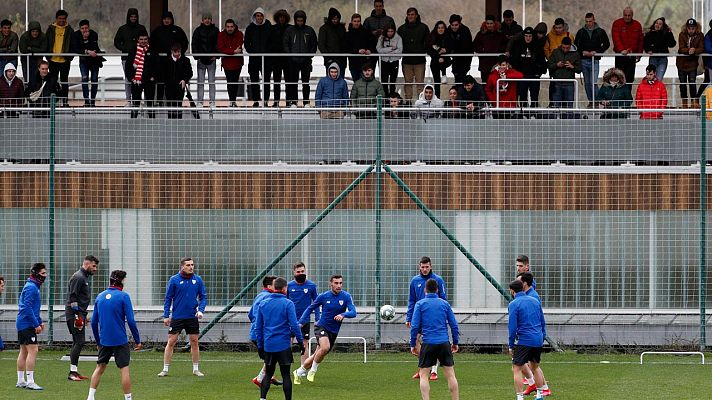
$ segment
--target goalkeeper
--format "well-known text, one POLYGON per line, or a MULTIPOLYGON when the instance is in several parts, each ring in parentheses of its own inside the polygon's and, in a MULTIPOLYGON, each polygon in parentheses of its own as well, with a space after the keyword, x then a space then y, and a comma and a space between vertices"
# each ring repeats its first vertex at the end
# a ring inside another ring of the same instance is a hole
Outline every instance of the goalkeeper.
POLYGON ((89 305, 91 297, 91 286, 89 281, 92 275, 97 271, 99 261, 94 255, 86 255, 80 268, 71 277, 68 284, 67 299, 65 305, 65 313, 66 321, 69 332, 72 337, 72 346, 70 352, 70 370, 68 376, 68 380, 73 381, 79 381, 88 379, 89 378, 78 373, 78 363, 81 351, 85 341, 85 327, 88 313, 87 309, 89 305))

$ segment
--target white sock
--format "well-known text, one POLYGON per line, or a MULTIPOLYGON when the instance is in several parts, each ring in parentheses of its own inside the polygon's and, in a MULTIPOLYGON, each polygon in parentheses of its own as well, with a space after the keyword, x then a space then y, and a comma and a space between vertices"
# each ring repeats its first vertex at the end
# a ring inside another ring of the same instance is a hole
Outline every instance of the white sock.
POLYGON ((25 372, 23 371, 17 371, 17 383, 25 383, 25 372))
POLYGON ((70 365, 70 372, 78 372, 78 367, 75 365, 70 365))
POLYGON ((130 393, 126 394, 124 394, 124 399, 127 400, 132 400, 132 394, 130 393))
POLYGON ((34 371, 28 371, 26 372, 27 376, 27 383, 34 383, 34 371))
POLYGON ((317 372, 319 363, 318 363, 314 361, 311 368, 311 371, 316 372, 317 372))
POLYGON ((193 371, 198 371, 199 369, 199 363, 193 363, 193 371))
POLYGON ((302 364, 297 370, 297 374, 301 376, 302 376, 306 375, 307 371, 302 364))
POLYGON ((265 375, 265 371, 264 366, 260 371, 257 376, 257 380, 261 382, 263 379, 265 375))
POLYGON ((548 384, 546 383, 540 388, 543 390, 548 390, 549 388, 548 389, 548 384))
POLYGON ((535 381, 533 377, 531 378, 527 378, 526 380, 528 385, 532 385, 535 384, 535 381))
POLYGON ((519 400, 524 400, 524 396, 523 393, 517 393, 516 395, 516 399, 519 400))
POLYGON ((89 389, 89 393, 87 399, 88 400, 94 400, 95 398, 96 388, 91 388, 89 389))
POLYGON ((437 374, 437 369, 438 365, 437 364, 431 367, 431 373, 433 373, 437 374))
POLYGON ((170 364, 164 364, 163 369, 163 371, 168 372, 169 370, 169 368, 170 364))

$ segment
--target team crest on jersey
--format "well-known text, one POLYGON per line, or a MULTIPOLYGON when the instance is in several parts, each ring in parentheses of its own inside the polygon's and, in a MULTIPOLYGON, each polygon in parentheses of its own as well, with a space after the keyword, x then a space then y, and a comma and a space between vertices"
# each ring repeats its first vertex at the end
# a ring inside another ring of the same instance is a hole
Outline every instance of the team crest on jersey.
POLYGON ((343 300, 339 300, 339 305, 343 305, 344 301, 343 300))
POLYGON ((328 300, 325 302, 328 304, 330 304, 330 301, 328 300))
POLYGON ((36 340, 36 337, 32 337, 31 340, 33 342, 37 341, 36 340))
POLYGON ((194 279, 193 278, 192 282, 195 286, 196 283, 196 280, 194 279))
POLYGON ((180 281, 180 285, 182 285, 184 282, 185 281, 180 281))
POLYGON ((422 285, 423 284, 418 284, 417 286, 419 289, 422 285))
POLYGON ((107 294, 105 297, 107 300, 111 298, 113 296, 111 294, 107 294))
POLYGON ((308 293, 308 289, 304 288, 306 289, 303 289, 303 290, 305 294, 308 293))

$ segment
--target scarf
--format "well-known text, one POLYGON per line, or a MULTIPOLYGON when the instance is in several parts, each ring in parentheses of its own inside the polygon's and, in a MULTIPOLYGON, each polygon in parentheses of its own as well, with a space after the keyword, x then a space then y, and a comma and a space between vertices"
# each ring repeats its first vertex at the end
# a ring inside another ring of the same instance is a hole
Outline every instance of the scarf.
POLYGON ((133 65, 135 66, 135 73, 133 81, 138 82, 142 82, 142 77, 144 66, 144 58, 145 54, 148 49, 148 46, 145 47, 137 46, 136 53, 135 57, 133 61, 133 65))

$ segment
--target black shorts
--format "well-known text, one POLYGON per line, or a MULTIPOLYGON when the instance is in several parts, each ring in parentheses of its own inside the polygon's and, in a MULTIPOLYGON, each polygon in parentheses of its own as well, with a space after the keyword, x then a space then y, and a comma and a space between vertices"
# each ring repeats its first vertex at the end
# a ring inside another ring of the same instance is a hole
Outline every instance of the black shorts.
POLYGON ((310 337, 310 323, 306 323, 301 327, 301 331, 305 341, 309 342, 308 341, 310 337))
POLYGON ((536 363, 540 363, 542 347, 532 347, 517 345, 514 346, 513 351, 512 364, 520 366, 532 361, 536 363))
POLYGON ((429 368, 436 365, 439 360, 441 366, 446 367, 450 367, 454 366, 454 361, 450 342, 444 342, 446 343, 434 344, 429 344, 423 343, 420 350, 418 368, 429 368))
POLYGON ((266 365, 277 365, 275 364, 284 365, 291 365, 293 362, 293 356, 290 348, 289 348, 279 352, 264 352, 264 361, 266 365))
POLYGON ((108 364, 112 356, 114 356, 116 364, 118 368, 123 368, 129 366, 130 360, 130 349, 128 343, 127 344, 116 346, 100 346, 98 354, 97 364, 108 364))
POLYGON ((199 334, 200 331, 198 318, 189 318, 187 319, 172 319, 170 324, 169 335, 182 333, 180 332, 185 329, 186 334, 190 335, 195 334, 199 334))
POLYGON ((261 360, 264 360, 264 351, 258 347, 257 341, 253 340, 251 342, 257 347, 258 355, 261 360))
POLYGON ((18 343, 21 345, 38 345, 37 336, 35 332, 35 328, 28 328, 18 331, 18 343))
POLYGON ((317 344, 318 344, 320 337, 324 337, 328 338, 330 347, 330 351, 333 347, 337 338, 338 334, 330 332, 322 327, 318 326, 315 326, 314 329, 315 334, 314 334, 317 339, 317 344))

